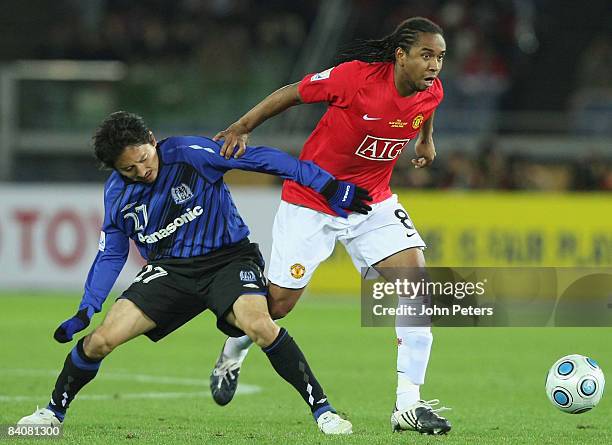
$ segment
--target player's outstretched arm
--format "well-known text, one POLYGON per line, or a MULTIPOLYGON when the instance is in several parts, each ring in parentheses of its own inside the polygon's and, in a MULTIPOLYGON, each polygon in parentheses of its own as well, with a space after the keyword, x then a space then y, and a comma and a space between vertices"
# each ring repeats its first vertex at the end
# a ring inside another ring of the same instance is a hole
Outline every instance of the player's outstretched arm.
POLYGON ((74 335, 88 327, 94 314, 101 311, 102 306, 127 260, 129 249, 129 242, 127 237, 119 231, 107 231, 103 236, 99 245, 99 250, 89 272, 85 285, 85 290, 79 307, 75 315, 61 323, 54 333, 54 339, 62 344, 71 341, 74 335))
POLYGON ((363 214, 367 214, 372 208, 366 203, 372 200, 367 190, 357 186, 353 183, 337 180, 328 172, 311 161, 302 161, 282 151, 271 147, 261 146, 255 147, 247 146, 243 157, 228 160, 221 156, 215 156, 210 153, 207 157, 211 162, 216 163, 217 167, 226 171, 230 169, 238 169, 272 174, 287 179, 293 180, 316 191, 324 196, 333 210, 340 216, 344 217, 348 216, 347 210, 363 214))
POLYGON ((347 210, 363 214, 367 214, 371 209, 367 202, 372 200, 368 191, 349 182, 337 180, 328 172, 311 161, 302 161, 282 151, 271 147, 261 146, 256 147, 250 146, 245 147, 244 157, 227 159, 220 155, 220 143, 204 137, 194 137, 190 136, 183 138, 181 145, 185 148, 185 155, 194 165, 198 165, 202 174, 211 182, 219 180, 225 172, 235 169, 265 173, 274 175, 295 181, 304 186, 311 188, 324 196, 333 210, 340 216, 347 217, 347 210))
POLYGON ((240 169, 268 173, 292 180, 313 189, 325 197, 329 205, 340 217, 348 218, 348 211, 366 214, 373 209, 366 203, 373 200, 368 191, 350 182, 337 180, 328 172, 311 161, 302 161, 286 153, 274 148, 265 146, 253 147, 248 146, 245 151, 245 155, 239 159, 231 159, 227 162, 238 165, 240 169))
POLYGON ((290 107, 302 103, 298 90, 298 83, 293 83, 277 90, 268 96, 250 110, 237 121, 229 126, 226 130, 221 131, 214 136, 213 140, 217 141, 221 139, 224 139, 220 154, 228 160, 232 155, 236 158, 241 157, 245 151, 249 133, 262 123, 290 107), (239 149, 234 153, 236 146, 239 149))

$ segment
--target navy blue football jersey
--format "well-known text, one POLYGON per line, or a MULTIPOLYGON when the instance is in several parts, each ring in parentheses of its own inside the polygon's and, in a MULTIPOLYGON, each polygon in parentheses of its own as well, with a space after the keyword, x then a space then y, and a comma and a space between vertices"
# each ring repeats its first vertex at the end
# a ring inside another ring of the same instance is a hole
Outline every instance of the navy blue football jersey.
POLYGON ((165 258, 187 258, 201 256, 244 240, 249 234, 249 230, 240 215, 222 178, 230 168, 273 174, 291 180, 320 191, 333 177, 310 161, 301 161, 281 151, 268 147, 248 147, 241 158, 227 160, 219 154, 221 145, 209 138, 194 136, 169 137, 158 144, 159 171, 156 180, 151 184, 130 181, 117 172, 113 172, 105 185, 104 198, 105 212, 99 244, 99 250, 87 277, 84 296, 80 307, 91 306, 98 312, 115 282, 127 259, 129 248, 129 238, 133 240, 143 258, 150 261, 165 258))

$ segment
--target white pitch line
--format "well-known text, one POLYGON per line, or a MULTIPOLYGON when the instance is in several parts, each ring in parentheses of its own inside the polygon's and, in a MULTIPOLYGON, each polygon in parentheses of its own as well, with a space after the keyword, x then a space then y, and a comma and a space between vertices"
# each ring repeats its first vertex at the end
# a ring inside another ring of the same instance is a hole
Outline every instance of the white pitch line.
MULTIPOLYGON (((208 387, 209 383, 208 379, 189 378, 169 376, 162 376, 143 374, 134 374, 126 372, 103 372, 96 378, 99 380, 121 380, 160 384, 194 386, 201 386, 208 387)), ((22 368, 0 368, 0 374, 22 376, 26 375, 31 376, 58 376, 59 370, 30 369, 22 368)))
MULTIPOLYGON (((122 380, 142 382, 162 384, 184 385, 191 386, 208 386, 208 380, 202 379, 165 376, 159 376, 144 374, 133 374, 126 372, 102 372, 98 378, 102 380, 108 379, 113 380, 122 380)), ((5 369, 0 368, 0 374, 17 375, 21 376, 25 375, 34 376, 56 376, 59 370, 28 369, 12 368, 5 369)))
MULTIPOLYGON (((110 372, 100 374, 99 380, 107 380, 132 381, 148 383, 185 386, 193 386, 208 387, 209 381, 204 379, 187 378, 168 376, 157 376, 144 374, 114 373, 110 372)), ((154 392, 132 393, 117 393, 100 395, 92 394, 87 394, 79 395, 77 399, 84 400, 138 399, 166 399, 179 398, 210 397, 210 391, 193 391, 191 392, 154 392)), ((0 368, 0 375, 35 376, 57 376, 58 370, 29 369, 9 368, 0 368)), ((49 396, 39 396, 19 395, 13 396, 0 394, 0 401, 35 401, 43 399, 49 396)), ((241 383, 238 387, 237 392, 238 395, 246 395, 258 393, 263 390, 260 386, 241 383)))
MULTIPOLYGON (((182 399, 187 398, 210 397, 210 391, 204 391, 200 392, 155 392, 133 393, 105 394, 89 394, 77 395, 76 399, 81 400, 119 400, 123 399, 127 400, 148 399, 182 399)), ((14 396, 0 395, 0 401, 5 402, 36 401, 45 400, 49 396, 26 396, 22 395, 14 396)), ((254 385, 240 385, 236 394, 246 395, 244 394, 252 394, 260 392, 262 389, 254 385)))

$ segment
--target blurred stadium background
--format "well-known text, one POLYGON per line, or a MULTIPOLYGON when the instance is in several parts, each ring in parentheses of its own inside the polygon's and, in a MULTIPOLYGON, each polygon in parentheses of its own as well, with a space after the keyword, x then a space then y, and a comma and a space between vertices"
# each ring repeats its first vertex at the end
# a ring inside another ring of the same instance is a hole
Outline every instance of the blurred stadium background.
MULTIPOLYGON (((121 108, 142 114, 159 137, 175 134, 214 135, 276 88, 333 65, 337 48, 353 39, 379 37, 391 31, 401 19, 419 14, 432 18, 444 27, 449 51, 442 74, 446 94, 435 120, 436 161, 430 169, 414 171, 408 153, 399 160, 392 182, 428 243, 428 261, 434 265, 612 265, 611 195, 612 185, 612 17, 609 1, 591 0, 587 8, 578 2, 535 0, 471 0, 407 1, 341 0, 288 2, 248 0, 175 1, 59 0, 54 2, 3 0, 0 48, 0 261, 0 288, 80 287, 95 249, 106 172, 96 171, 88 142, 95 127, 106 114, 121 108)), ((227 177, 257 240, 269 251, 270 226, 277 203, 279 181, 272 177, 234 172, 227 177)), ((324 108, 302 105, 270 121, 253 133, 251 143, 273 144, 296 154, 324 108)), ((353 292, 358 286, 357 276, 341 248, 317 275, 311 289, 320 292, 353 292)), ((127 275, 133 276, 137 260, 127 275)))

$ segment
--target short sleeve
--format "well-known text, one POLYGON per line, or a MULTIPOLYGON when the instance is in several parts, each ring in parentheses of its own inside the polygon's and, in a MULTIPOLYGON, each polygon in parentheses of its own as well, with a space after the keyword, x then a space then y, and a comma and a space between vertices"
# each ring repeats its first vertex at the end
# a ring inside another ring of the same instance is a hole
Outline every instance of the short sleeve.
POLYGON ((305 76, 299 83, 298 90, 302 101, 306 103, 319 102, 326 102, 332 105, 343 107, 347 107, 358 89, 360 84, 360 75, 362 62, 354 61, 350 61, 339 65, 318 73, 312 73, 305 76))

